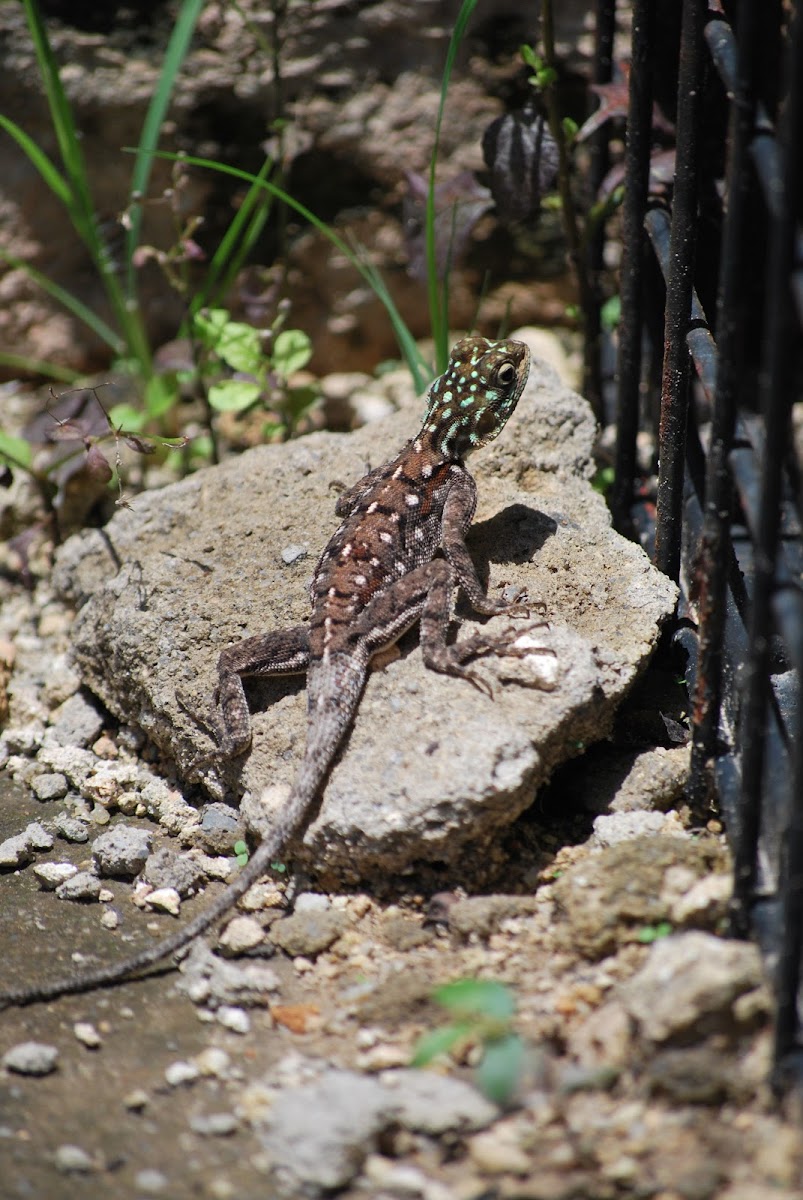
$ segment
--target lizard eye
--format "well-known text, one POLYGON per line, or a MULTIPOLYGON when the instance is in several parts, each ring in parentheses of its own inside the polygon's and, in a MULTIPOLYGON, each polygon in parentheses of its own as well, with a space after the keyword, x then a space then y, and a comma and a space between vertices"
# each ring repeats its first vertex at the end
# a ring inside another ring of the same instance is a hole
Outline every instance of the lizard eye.
POLYGON ((516 377, 516 370, 514 365, 510 362, 504 362, 499 367, 497 373, 497 381, 504 387, 510 386, 514 381, 516 377))

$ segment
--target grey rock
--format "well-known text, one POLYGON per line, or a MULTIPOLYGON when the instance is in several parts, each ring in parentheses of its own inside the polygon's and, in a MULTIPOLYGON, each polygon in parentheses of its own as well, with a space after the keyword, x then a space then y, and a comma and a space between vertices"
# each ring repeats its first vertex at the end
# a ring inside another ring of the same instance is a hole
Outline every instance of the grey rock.
POLYGON ((69 747, 88 747, 98 738, 103 729, 104 719, 95 704, 80 693, 76 693, 63 703, 54 713, 49 727, 45 735, 45 742, 48 746, 69 747))
POLYGON ((497 1114, 497 1109, 469 1084, 461 1080, 440 1075, 431 1071, 410 1069, 384 1073, 381 1080, 392 1100, 396 1119, 404 1128, 437 1136, 448 1131, 478 1130, 489 1124, 497 1114))
POLYGON ((0 843, 0 870, 8 870, 23 866, 31 862, 34 856, 33 848, 24 831, 7 839, 0 843))
POLYGON ((196 940, 181 965, 181 977, 176 986, 196 1004, 204 1004, 211 1008, 239 1005, 266 1006, 272 1002, 272 996, 280 988, 280 980, 274 969, 259 962, 225 960, 212 953, 204 940, 196 940))
POLYGON ((286 565, 291 565, 307 556, 308 551, 304 546, 295 544, 282 548, 280 557, 286 565))
POLYGON ((448 908, 448 921, 449 929, 464 936, 475 934, 486 937, 497 929, 502 921, 510 917, 532 913, 537 907, 537 901, 532 897, 509 895, 490 895, 488 896, 472 896, 455 900, 448 908))
POLYGON ((26 837, 32 849, 36 851, 51 850, 54 844, 54 837, 45 827, 38 822, 31 822, 23 832, 23 836, 26 837))
POLYGON ((51 891, 56 889, 59 885, 72 878, 78 873, 78 868, 70 863, 62 863, 48 862, 35 865, 33 870, 43 890, 51 891))
POLYGON ((203 883, 206 877, 201 865, 195 857, 177 852, 167 847, 163 847, 149 856, 142 873, 142 878, 156 889, 171 888, 175 889, 181 898, 185 898, 195 892, 203 883))
POLYGON ((134 1182, 136 1187, 139 1191, 154 1195, 164 1191, 169 1187, 169 1181, 166 1175, 160 1170, 153 1168, 145 1168, 135 1173, 134 1182))
POLYGON ((332 1189, 343 1187, 356 1175, 367 1155, 375 1149, 378 1137, 388 1127, 399 1124, 411 1130, 439 1134, 449 1130, 480 1129, 491 1121, 498 1111, 467 1084, 422 1071, 406 1070, 385 1073, 380 1080, 344 1070, 330 1070, 313 1083, 283 1090, 273 1108, 262 1140, 280 1176, 305 1188, 332 1189))
POLYGON ((592 844, 601 847, 606 847, 639 837, 660 834, 666 823, 665 815, 660 812, 651 812, 633 811, 599 815, 593 822, 592 844))
POLYGON ((233 1113, 225 1112, 206 1114, 195 1114, 190 1117, 189 1125, 193 1132, 202 1136, 229 1136, 237 1131, 239 1124, 237 1117, 233 1113))
POLYGON ((697 1040, 713 1029, 728 1029, 733 1023, 732 1005, 741 995, 758 987, 763 979, 760 952, 754 944, 725 940, 704 932, 692 931, 659 940, 652 946, 646 965, 619 989, 619 998, 630 1016, 637 1023, 642 1039, 652 1043, 663 1043, 675 1037, 688 1035, 693 1029, 697 1040))
POLYGON ((84 843, 88 841, 89 835, 86 823, 74 817, 70 817, 65 813, 59 813, 54 820, 54 827, 58 835, 64 840, 71 843, 84 843))
POLYGON ((57 1148, 54 1158, 55 1164, 58 1170, 66 1174, 84 1174, 96 1170, 96 1164, 90 1154, 81 1147, 73 1144, 62 1144, 57 1148))
POLYGON ((13 755, 32 756, 36 754, 41 744, 42 738, 42 732, 33 722, 25 725, 6 728, 3 733, 3 742, 8 753, 13 755))
POLYGON ((229 805, 219 802, 203 805, 201 812, 201 821, 195 832, 194 841, 208 852, 214 854, 232 854, 234 844, 245 837, 245 827, 236 810, 229 805))
POLYGON ((272 924, 269 935, 270 941, 292 957, 300 956, 314 957, 330 947, 349 925, 349 918, 345 912, 332 910, 320 911, 313 910, 290 915, 272 924))
MULTIPOLYGON (((463 682, 425 671, 419 648, 412 647, 385 670, 372 673, 347 747, 331 774, 319 814, 292 855, 299 866, 336 883, 407 868, 416 859, 460 862, 470 842, 480 849, 520 814, 558 763, 609 732, 616 707, 645 664, 675 600, 675 586, 652 568, 642 550, 613 532, 605 502, 590 486, 595 425, 585 402, 558 382, 552 371, 536 361, 520 407, 499 440, 472 459, 481 505, 469 542, 480 572, 489 567, 491 591, 502 581, 544 603, 550 628, 536 628, 557 655, 558 678, 552 692, 532 688, 523 664, 520 683, 500 683, 500 661, 490 657, 477 667, 496 688, 493 702, 463 682)), ((262 447, 171 487, 139 497, 134 511, 120 511, 101 534, 91 530, 64 544, 55 571, 56 587, 84 603, 74 627, 74 658, 85 682, 122 721, 139 723, 150 739, 185 766, 210 744, 177 701, 177 692, 198 708, 213 691, 219 649, 241 637, 307 619, 306 566, 281 564, 281 549, 294 542, 322 548, 336 526, 329 481, 354 482, 371 463, 395 453, 418 426, 415 413, 403 411, 352 435, 314 434, 287 445, 262 447), (123 566, 115 575, 107 536, 123 566), (180 570, 172 553, 177 542, 183 546, 180 570), (149 603, 139 601, 146 580, 149 603)), ((306 732, 304 684, 265 682, 253 685, 254 739, 251 754, 204 781, 214 796, 250 792, 267 823, 294 776, 306 732)), ((536 627, 535 613, 531 622, 497 618, 486 623, 490 633, 536 627)), ((515 661, 506 661, 503 674, 516 679, 515 661)))
POLYGON ((60 899, 78 902, 95 902, 99 900, 102 887, 100 879, 89 871, 80 871, 59 885, 55 888, 56 896, 60 899))
POLYGON ((37 776, 32 781, 31 786, 35 796, 42 802, 61 799, 67 794, 69 783, 62 773, 52 773, 48 772, 37 776))
POLYGON ((149 830, 133 826, 118 825, 95 838, 92 847, 92 856, 94 865, 101 876, 132 878, 141 871, 146 862, 151 850, 152 836, 149 830))
POLYGON ((47 1044, 34 1041, 27 1041, 13 1046, 6 1051, 2 1059, 2 1064, 7 1070, 20 1074, 35 1076, 43 1076, 49 1074, 56 1069, 59 1053, 57 1047, 47 1044))

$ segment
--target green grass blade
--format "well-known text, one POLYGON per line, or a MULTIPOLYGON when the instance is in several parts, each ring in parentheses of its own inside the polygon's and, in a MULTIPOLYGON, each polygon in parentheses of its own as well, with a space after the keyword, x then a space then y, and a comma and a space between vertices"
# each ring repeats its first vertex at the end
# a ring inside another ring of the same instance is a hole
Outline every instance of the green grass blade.
POLYGON ((225 292, 259 236, 268 215, 272 197, 264 195, 259 185, 266 178, 273 166, 273 159, 266 158, 256 178, 257 182, 252 183, 212 257, 203 286, 194 296, 190 306, 190 316, 209 303, 213 305, 225 292))
POLYGON ((91 329, 111 348, 115 355, 123 355, 126 350, 126 344, 118 334, 78 298, 24 261, 8 254, 0 249, 0 257, 16 269, 22 270, 49 295, 56 300, 91 329))
POLYGON ((30 376, 42 376, 66 383, 72 384, 80 377, 80 373, 57 364, 23 355, 0 351, 0 366, 6 367, 15 372, 30 376))
POLYGON ((72 194, 68 184, 48 157, 32 139, 12 120, 0 114, 0 125, 17 143, 47 185, 65 207, 70 208, 72 204, 72 194))
POLYGON ((129 211, 129 222, 126 234, 127 289, 130 300, 135 297, 135 278, 132 256, 139 243, 142 218, 142 206, 136 199, 146 194, 154 155, 177 76, 186 57, 204 0, 184 0, 168 44, 160 76, 143 124, 132 174, 129 211))
POLYGON ((463 0, 450 40, 441 82, 440 97, 429 175, 425 221, 425 238, 430 316, 436 354, 436 366, 439 373, 445 370, 448 360, 448 288, 444 289, 443 300, 439 292, 435 239, 435 180, 442 122, 450 79, 459 46, 478 0, 463 0))
POLYGON ((95 227, 92 202, 84 159, 71 107, 63 88, 58 68, 41 15, 37 0, 24 0, 25 14, 34 45, 34 49, 62 159, 71 190, 70 214, 80 235, 87 241, 95 227))
POLYGON ((259 180, 257 176, 238 168, 212 160, 198 157, 157 152, 156 156, 172 161, 179 159, 191 166, 213 170, 257 185, 291 208, 325 236, 350 262, 370 286, 386 309, 401 349, 413 377, 417 390, 423 391, 430 379, 426 365, 420 355, 413 339, 376 269, 365 261, 337 234, 321 219, 277 185, 266 179, 259 180))
MULTIPOLYGON (((126 353, 137 358, 144 374, 150 373, 150 352, 139 315, 127 306, 117 274, 104 239, 99 229, 80 140, 72 109, 63 87, 58 67, 39 8, 38 0, 22 0, 43 85, 69 188, 69 198, 64 202, 74 227, 90 255, 99 274, 123 336, 126 353)), ((112 332, 99 318, 92 318, 85 306, 50 281, 45 285, 44 276, 38 275, 37 281, 97 332, 106 341, 117 348, 121 343, 119 335, 112 332)))

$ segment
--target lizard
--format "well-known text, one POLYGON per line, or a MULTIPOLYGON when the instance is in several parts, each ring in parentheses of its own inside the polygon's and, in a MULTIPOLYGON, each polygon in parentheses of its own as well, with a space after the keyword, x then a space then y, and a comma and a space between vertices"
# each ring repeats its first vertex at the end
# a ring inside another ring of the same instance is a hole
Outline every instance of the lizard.
POLYGON ((210 726, 217 749, 192 763, 188 776, 217 759, 224 761, 247 753, 251 743, 251 720, 242 679, 307 672, 307 736, 303 759, 276 823, 239 873, 203 911, 170 936, 124 960, 75 976, 0 993, 0 1008, 46 1000, 123 981, 168 958, 218 921, 263 874, 309 821, 334 760, 354 719, 373 656, 393 645, 416 621, 420 624, 420 647, 427 668, 468 680, 490 694, 490 689, 467 664, 483 654, 517 654, 510 635, 491 638, 478 631, 453 645, 447 642, 454 590, 458 584, 479 615, 528 615, 523 595, 511 602, 487 596, 464 541, 476 509, 477 488, 465 464, 466 455, 498 436, 516 407, 528 377, 530 357, 526 344, 513 340, 490 341, 475 335, 456 342, 445 372, 430 386, 423 425, 397 456, 375 469, 341 494, 334 510, 342 521, 318 560, 310 586, 311 614, 308 624, 252 636, 222 650, 218 662, 218 682, 210 726))

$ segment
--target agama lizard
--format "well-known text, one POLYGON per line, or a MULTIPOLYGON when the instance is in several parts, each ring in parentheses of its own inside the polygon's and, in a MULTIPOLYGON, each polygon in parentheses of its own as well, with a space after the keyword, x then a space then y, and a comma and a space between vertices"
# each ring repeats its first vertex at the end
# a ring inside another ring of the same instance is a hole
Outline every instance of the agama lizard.
POLYGON ((306 824, 359 704, 372 656, 396 642, 413 623, 420 622, 420 643, 426 667, 483 685, 467 664, 479 655, 515 653, 510 637, 490 639, 479 632, 454 644, 447 643, 454 587, 459 585, 478 614, 527 614, 521 599, 510 604, 486 595, 464 542, 476 508, 476 486, 464 463, 467 454, 498 436, 517 404, 529 373, 529 351, 523 343, 468 337, 455 344, 446 372, 431 385, 423 427, 395 458, 372 471, 340 496, 335 509, 342 522, 318 560, 311 584, 312 613, 309 624, 251 637, 223 651, 219 656, 217 702, 213 723, 218 742, 216 753, 195 764, 196 768, 213 758, 227 759, 247 752, 251 741, 251 724, 242 678, 306 672, 308 725, 304 758, 279 820, 238 875, 206 909, 174 934, 122 962, 69 978, 0 994, 0 1007, 35 1002, 110 984, 135 974, 175 953, 228 912, 306 824))

